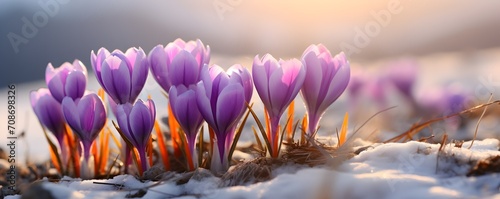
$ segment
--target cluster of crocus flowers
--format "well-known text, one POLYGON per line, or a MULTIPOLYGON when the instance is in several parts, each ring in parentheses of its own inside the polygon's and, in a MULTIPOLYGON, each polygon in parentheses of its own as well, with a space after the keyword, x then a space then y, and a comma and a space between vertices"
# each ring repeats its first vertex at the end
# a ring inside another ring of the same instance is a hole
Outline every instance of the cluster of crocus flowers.
POLYGON ((196 85, 201 79, 201 71, 203 66, 209 63, 210 57, 210 50, 209 46, 204 46, 201 40, 191 41, 186 42, 181 39, 176 39, 175 41, 168 44, 164 47, 161 45, 154 47, 149 53, 148 58, 151 65, 151 71, 154 78, 164 91, 166 91, 170 97, 169 105, 176 120, 179 124, 186 137, 188 148, 187 154, 192 158, 187 160, 187 164, 190 170, 194 170, 198 166, 197 155, 195 151, 195 144, 198 133, 203 123, 203 119, 197 107, 195 91, 196 85))
POLYGON ((326 47, 321 44, 309 46, 303 54, 302 61, 295 59, 285 61, 283 60, 278 61, 269 54, 264 55, 262 58, 256 57, 253 64, 253 77, 256 89, 260 97, 264 104, 270 123, 268 138, 271 146, 270 153, 272 157, 279 157, 280 120, 285 110, 295 98, 299 91, 303 97, 307 112, 309 125, 307 131, 310 136, 313 136, 317 131, 320 119, 327 109, 344 91, 349 83, 350 75, 350 67, 348 62, 344 53, 340 53, 336 56, 332 56, 326 47))
MULTIPOLYGON (((91 52, 91 62, 97 81, 108 96, 112 111, 116 117, 118 131, 129 148, 124 156, 128 158, 132 152, 136 157, 138 170, 140 175, 150 167, 151 157, 147 157, 148 147, 152 146, 151 134, 156 122, 156 104, 150 99, 144 101, 138 98, 144 86, 150 70, 155 80, 168 95, 169 107, 179 129, 184 133, 185 139, 188 170, 192 170, 200 166, 196 146, 197 137, 205 120, 208 125, 212 142, 210 168, 217 173, 225 172, 229 168, 237 131, 245 123, 239 124, 252 98, 254 84, 263 103, 270 122, 267 139, 269 154, 273 157, 279 157, 280 123, 282 115, 300 92, 305 102, 310 125, 307 131, 311 137, 317 131, 320 119, 326 110, 344 91, 349 81, 350 75, 349 63, 343 53, 334 56, 322 45, 311 45, 304 53, 301 59, 277 60, 269 54, 254 59, 252 71, 238 64, 233 65, 226 71, 218 65, 209 65, 211 49, 199 40, 186 42, 179 39, 164 46, 160 45, 154 47, 147 56, 141 48, 131 48, 126 51, 115 50, 111 52, 104 48, 99 49, 97 53, 91 52)), ((66 124, 70 127, 81 143, 82 165, 89 165, 92 161, 92 144, 106 124, 106 109, 100 96, 86 91, 87 73, 85 66, 78 60, 72 64, 66 63, 56 70, 50 63, 47 69, 46 79, 49 89, 43 89, 32 93, 32 105, 41 123, 54 134, 62 147, 66 124)), ((94 174, 88 169, 82 169, 82 177, 89 178, 94 174)), ((256 114, 250 109, 248 113, 256 114)), ((125 157, 125 165, 129 162, 125 157)))
POLYGON ((88 164, 90 157, 90 148, 95 139, 104 126, 106 119, 106 112, 100 98, 95 94, 85 94, 87 79, 87 72, 86 68, 79 60, 75 60, 72 64, 67 62, 55 69, 50 62, 46 70, 46 82, 49 89, 41 89, 31 92, 31 100, 32 106, 38 118, 42 125, 54 134, 58 142, 61 154, 62 154, 61 167, 68 164, 69 158, 67 154, 71 153, 69 156, 74 159, 74 174, 81 172, 76 168, 81 168, 82 174, 81 178, 90 178, 94 175, 92 164, 88 164), (77 166, 77 158, 78 154, 74 154, 80 150, 74 150, 79 146, 74 146, 71 139, 64 140, 70 135, 66 128, 66 123, 70 126, 73 132, 78 138, 81 144, 83 154, 81 164, 77 166), (65 143, 69 144, 66 147, 65 143))

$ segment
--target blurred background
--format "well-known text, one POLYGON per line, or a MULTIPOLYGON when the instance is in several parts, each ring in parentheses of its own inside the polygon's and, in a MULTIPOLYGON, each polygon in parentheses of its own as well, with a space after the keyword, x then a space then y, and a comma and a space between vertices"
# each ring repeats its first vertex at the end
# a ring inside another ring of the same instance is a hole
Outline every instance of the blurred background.
POLYGON ((212 54, 254 56, 258 54, 270 53, 277 57, 299 57, 309 44, 323 43, 334 53, 354 47, 358 49, 348 55, 352 61, 362 61, 406 55, 420 55, 451 51, 472 52, 483 49, 498 47, 500 43, 500 13, 498 9, 500 2, 492 1, 478 2, 446 0, 440 1, 383 0, 353 2, 340 0, 332 1, 313 0, 309 1, 293 0, 260 1, 248 0, 127 1, 115 0, 102 1, 94 0, 85 1, 64 0, 1 0, 0 5, 0 39, 2 67, 0 85, 44 79, 43 73, 48 62, 52 62, 56 66, 75 59, 81 59, 85 65, 90 66, 89 56, 91 51, 102 47, 124 50, 132 46, 141 47, 147 52, 158 44, 166 44, 179 37, 185 40, 200 39, 212 48, 212 54), (27 20, 37 29, 34 34, 29 30, 22 32, 27 20))
MULTIPOLYGON (((498 99, 500 91, 500 58, 500 1, 481 1, 449 0, 435 1, 389 0, 356 1, 290 0, 261 1, 251 0, 189 0, 177 1, 157 0, 153 1, 95 0, 79 1, 71 0, 0 0, 0 59, 2 63, 0 77, 1 96, 7 95, 6 86, 13 83, 17 85, 17 129, 28 133, 28 139, 19 145, 18 153, 25 158, 32 157, 34 162, 48 158, 47 144, 29 104, 29 92, 44 86, 45 68, 50 61, 56 68, 63 63, 79 59, 86 65, 90 73, 88 89, 96 91, 98 87, 90 65, 90 52, 101 48, 125 50, 130 47, 142 47, 147 54, 157 44, 165 45, 179 37, 185 40, 200 39, 211 48, 211 62, 227 68, 236 62, 250 68, 254 55, 269 53, 278 58, 299 58, 304 50, 311 44, 323 43, 334 54, 345 51, 351 63, 353 77, 366 80, 362 96, 343 95, 326 114, 336 116, 322 122, 322 129, 336 129, 345 111, 365 113, 359 120, 354 120, 354 126, 361 123, 376 112, 393 105, 400 106, 396 111, 411 114, 416 110, 425 108, 432 109, 433 105, 441 103, 443 90, 460 90, 471 98, 468 106, 487 101, 490 92, 498 99), (394 64, 394 60, 414 63, 416 78, 414 93, 410 102, 424 100, 424 104, 411 104, 405 108, 404 96, 399 96, 399 100, 385 99, 381 102, 378 88, 385 87, 382 83, 389 66, 394 64), (366 99, 365 102, 352 103, 356 97, 366 99)), ((155 82, 149 79, 143 93, 155 93, 160 100, 160 116, 165 112, 166 102, 155 82)), ((420 116, 410 118, 400 117, 404 122, 385 130, 396 133, 406 131, 420 116)), ((1 97, 0 102, 2 121, 6 121, 6 97, 1 97)), ((2 130, 0 136, 0 147, 5 146, 6 132, 2 130)), ((498 132, 500 127, 494 118, 491 125, 492 132, 498 132)), ((442 116, 451 112, 447 110, 439 113, 427 113, 428 116, 442 116)), ((300 104, 296 109, 299 116, 305 112, 300 104)), ((6 122, 0 122, 0 129, 6 129, 6 122)), ((469 132, 463 138, 471 138, 469 132)), ((499 134, 485 134, 491 137, 499 134)))

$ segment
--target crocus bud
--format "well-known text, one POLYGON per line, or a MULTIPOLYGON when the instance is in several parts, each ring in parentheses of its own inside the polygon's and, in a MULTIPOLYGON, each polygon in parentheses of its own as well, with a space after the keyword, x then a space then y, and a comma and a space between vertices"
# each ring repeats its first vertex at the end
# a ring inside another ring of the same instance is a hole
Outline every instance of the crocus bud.
POLYGON ((48 89, 43 88, 36 91, 32 91, 30 94, 31 105, 36 115, 43 126, 53 133, 59 143, 61 150, 64 142, 65 122, 62 111, 61 104, 53 97, 48 89))
POLYGON ((199 73, 204 64, 208 64, 210 59, 210 50, 209 46, 204 46, 200 40, 185 42, 181 39, 178 39, 164 47, 161 45, 154 47, 150 52, 148 56, 151 67, 151 71, 154 78, 163 89, 164 91, 168 92, 171 86, 177 86, 181 84, 187 87, 192 84, 196 84, 200 80, 199 73))
POLYGON ((90 153, 90 148, 95 139, 104 126, 106 121, 106 112, 102 100, 95 93, 91 93, 86 95, 81 98, 74 100, 69 97, 64 97, 62 104, 62 108, 64 116, 68 124, 81 141, 83 148, 83 157, 88 161, 90 153))
POLYGON ((129 103, 117 105, 117 121, 121 131, 124 136, 124 139, 126 139, 138 150, 141 162, 141 167, 144 172, 148 167, 148 162, 146 156, 146 148, 148 144, 155 121, 156 113, 154 102, 151 100, 147 100, 146 102, 139 100, 133 105, 129 103))
POLYGON ((91 61, 94 72, 99 83, 102 87, 111 97, 117 104, 134 103, 144 86, 148 74, 149 64, 145 54, 141 48, 129 48, 124 54, 121 50, 116 50, 111 53, 105 48, 100 48, 96 55, 92 50, 91 57, 91 61))
POLYGON ((187 89, 183 84, 178 86, 172 86, 169 92, 169 102, 172 108, 172 111, 179 124, 186 136, 188 146, 193 162, 195 169, 197 166, 197 154, 195 148, 196 138, 201 127, 203 122, 203 118, 201 114, 198 109, 196 98, 196 85, 192 85, 187 89))
POLYGON ((79 98, 83 96, 86 88, 87 80, 87 70, 85 66, 82 62, 75 59, 73 63, 66 62, 62 64, 59 68, 55 69, 51 63, 47 65, 45 77, 46 83, 53 97, 60 103, 62 102, 63 98, 67 96, 73 99, 79 98))
POLYGON ((229 168, 228 155, 228 151, 233 141, 235 128, 243 114, 246 106, 245 98, 246 99, 244 84, 239 78, 234 78, 235 73, 228 74, 220 67, 214 64, 209 70, 207 66, 202 67, 202 80, 197 85, 196 96, 199 110, 203 117, 215 133, 217 141, 217 146, 214 153, 214 157, 212 157, 212 165, 211 169, 217 172, 225 171, 229 168))
MULTIPOLYGON (((69 150, 73 150, 66 145, 65 144, 66 127, 65 129, 66 122, 64 118, 61 105, 51 94, 49 90, 45 88, 42 88, 36 91, 31 91, 30 96, 31 105, 36 115, 42 126, 49 130, 55 137, 58 143, 60 156, 63 163, 67 162, 69 158, 68 153, 69 150)), ((66 167, 63 164, 62 167, 66 167)))
POLYGON ((329 106, 343 93, 349 83, 350 75, 350 66, 343 51, 334 57, 333 57, 325 46, 321 44, 317 45, 312 45, 307 48, 302 56, 302 60, 306 69, 306 75, 301 92, 308 113, 309 127, 308 131, 309 135, 313 135, 317 129, 321 117, 329 106))
POLYGON ((252 74, 256 89, 268 112, 271 125, 270 140, 272 147, 272 156, 277 157, 279 152, 278 151, 279 122, 283 113, 288 106, 295 98, 302 86, 306 75, 306 71, 304 66, 299 60, 295 59, 285 61, 283 60, 278 61, 268 53, 260 59, 257 55, 255 58, 253 63, 252 74))

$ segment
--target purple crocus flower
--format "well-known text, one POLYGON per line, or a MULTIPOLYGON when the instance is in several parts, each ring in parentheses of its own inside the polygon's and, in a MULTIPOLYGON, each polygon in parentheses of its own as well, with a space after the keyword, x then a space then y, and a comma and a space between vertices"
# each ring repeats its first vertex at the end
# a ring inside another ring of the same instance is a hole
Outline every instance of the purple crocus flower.
POLYGON ((309 135, 313 135, 316 131, 321 117, 329 106, 343 93, 349 83, 350 75, 350 66, 344 53, 342 52, 333 57, 332 56, 327 48, 321 44, 317 45, 312 45, 307 48, 302 56, 302 60, 306 69, 306 75, 301 92, 308 113, 309 127, 308 131, 309 135))
POLYGON ((117 104, 134 103, 144 86, 148 74, 149 64, 144 51, 140 48, 130 48, 124 53, 119 50, 114 50, 111 54, 106 48, 100 48, 96 55, 92 50, 91 57, 91 61, 94 72, 99 83, 102 87, 111 97, 117 104))
POLYGON ((47 86, 51 93, 54 98, 61 103, 64 97, 68 96, 74 99, 79 98, 83 96, 86 88, 87 80, 87 70, 85 66, 82 62, 75 59, 73 63, 66 62, 62 64, 59 68, 55 69, 51 63, 47 65, 45 77, 47 86))
POLYGON ((255 58, 253 63, 252 74, 256 89, 269 115, 271 125, 270 140, 272 146, 271 153, 271 157, 277 157, 279 152, 276 150, 278 149, 279 123, 281 117, 287 107, 295 98, 303 84, 306 74, 305 68, 299 60, 295 59, 285 61, 283 60, 278 61, 268 53, 260 59, 257 55, 255 58))
POLYGON ((60 103, 52 96, 49 90, 45 88, 41 88, 40 90, 30 92, 30 99, 31 105, 40 123, 54 135, 58 143, 61 155, 62 162, 65 163, 68 161, 68 149, 64 142, 66 131, 65 125, 66 123, 62 112, 62 108, 60 103))
POLYGON ((106 112, 102 100, 95 93, 91 93, 86 95, 81 98, 74 100, 69 97, 64 97, 62 104, 62 110, 65 118, 68 124, 81 141, 83 148, 83 152, 85 160, 88 161, 90 154, 90 149, 95 139, 104 126, 106 121, 106 112))
POLYGON ((57 140, 62 150, 63 145, 64 141, 65 131, 65 120, 63 116, 61 105, 51 94, 49 90, 45 88, 43 88, 36 91, 32 91, 30 94, 31 105, 36 115, 43 126, 53 133, 57 140))
POLYGON ((184 132, 187 138, 188 147, 193 161, 194 167, 193 169, 197 167, 197 157, 195 149, 196 138, 201 127, 203 122, 203 118, 198 108, 196 96, 196 85, 192 85, 188 88, 183 85, 177 86, 172 86, 169 92, 169 102, 172 108, 172 111, 180 126, 184 132))
POLYGON ((210 59, 210 50, 209 46, 205 47, 200 40, 185 42, 181 39, 176 39, 174 42, 170 43, 166 46, 158 45, 151 50, 148 57, 151 65, 151 71, 154 78, 167 93, 172 85, 177 86, 181 84, 187 87, 192 84, 196 84, 200 79, 200 72, 203 65, 208 64, 210 59))
POLYGON ((131 103, 121 104, 117 105, 117 121, 121 131, 127 140, 138 150, 141 162, 141 167, 144 172, 148 167, 148 162, 146 156, 146 148, 152 132, 155 120, 156 114, 155 106, 153 101, 149 99, 149 100, 145 102, 139 99, 133 106, 131 103))
POLYGON ((250 76, 248 70, 235 66, 229 71, 241 71, 237 72, 226 73, 221 67, 214 65, 208 69, 208 66, 205 65, 202 70, 202 80, 197 85, 196 96, 199 110, 203 117, 214 131, 217 139, 217 146, 214 150, 214 157, 212 157, 212 170, 219 172, 225 171, 229 168, 228 155, 228 151, 232 143, 234 136, 234 132, 237 124, 245 110, 248 90, 253 88, 245 86, 246 78, 250 76))

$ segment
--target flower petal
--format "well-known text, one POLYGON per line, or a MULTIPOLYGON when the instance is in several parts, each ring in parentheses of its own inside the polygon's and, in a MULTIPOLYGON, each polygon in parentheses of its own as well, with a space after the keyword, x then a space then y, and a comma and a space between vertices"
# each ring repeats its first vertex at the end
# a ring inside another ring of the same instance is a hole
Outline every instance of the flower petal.
POLYGON ((102 70, 102 78, 104 86, 108 92, 109 95, 113 98, 115 102, 119 104, 123 104, 129 101, 131 86, 130 73, 126 63, 122 60, 115 56, 110 57, 105 59, 103 63, 102 70))
POLYGON ((210 91, 207 92, 205 84, 210 84, 210 81, 209 83, 201 81, 197 84, 196 92, 196 96, 198 108, 203 117, 211 127, 216 127, 215 119, 214 117, 212 108, 209 96, 206 94, 210 92, 210 91))
MULTIPOLYGON (((141 48, 137 49, 134 49, 135 53, 135 61, 133 62, 131 61, 134 64, 132 72, 131 90, 131 94, 129 102, 131 102, 131 103, 135 101, 142 90, 146 81, 148 75, 149 65, 148 61, 145 54, 141 48)), ((127 54, 127 58, 128 57, 130 61, 131 56, 127 54)), ((126 52, 129 53, 129 51, 126 52)))
POLYGON ((64 91, 65 89, 65 96, 69 96, 73 99, 81 98, 85 92, 87 81, 87 79, 83 71, 74 70, 76 71, 71 71, 68 75, 65 86, 64 91))
POLYGON ((350 65, 347 61, 347 63, 341 66, 340 67, 336 73, 333 79, 331 80, 328 91, 323 102, 320 106, 318 110, 324 110, 340 97, 340 96, 345 90, 346 89, 350 79, 350 65))
POLYGON ((219 133, 218 139, 225 139, 226 135, 220 135, 222 133, 226 133, 237 123, 236 119, 241 115, 244 109, 245 105, 245 100, 243 91, 243 87, 239 84, 230 84, 222 90, 219 96, 217 101, 216 120, 217 126, 219 130, 218 134, 219 133), (219 136, 224 136, 220 138, 219 136))
POLYGON ((100 48, 97 53, 97 55, 93 53, 95 52, 93 50, 91 53, 91 64, 96 78, 102 87, 104 87, 104 85, 101 76, 102 65, 105 59, 110 56, 110 52, 105 48, 100 48))
POLYGON ((170 82, 168 69, 167 62, 168 58, 166 54, 162 45, 158 45, 151 50, 148 56, 149 62, 151 66, 150 70, 154 78, 158 84, 162 87, 164 91, 168 92, 171 86, 171 82, 170 82))
POLYGON ((199 77, 200 69, 194 57, 188 52, 183 50, 178 53, 172 61, 171 65, 170 76, 171 81, 172 85, 178 85, 182 84, 187 87, 191 84, 195 84, 199 81, 199 77))
POLYGON ((81 136, 80 134, 81 130, 79 115, 74 112, 77 110, 77 106, 74 101, 71 97, 65 97, 62 102, 62 109, 64 117, 68 125, 73 129, 75 133, 77 133, 80 138, 81 136))
POLYGON ((138 148, 145 148, 150 137, 152 129, 154 124, 154 120, 151 116, 150 110, 140 99, 134 106, 130 112, 129 121, 130 129, 133 137, 136 142, 138 148))

